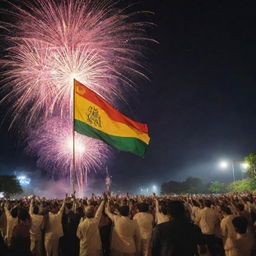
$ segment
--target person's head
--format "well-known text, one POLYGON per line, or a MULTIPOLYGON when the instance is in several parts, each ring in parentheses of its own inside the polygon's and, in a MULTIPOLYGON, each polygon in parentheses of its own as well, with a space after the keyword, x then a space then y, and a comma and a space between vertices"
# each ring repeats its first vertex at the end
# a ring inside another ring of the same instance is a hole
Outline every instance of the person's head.
POLYGON ((120 206, 118 209, 121 216, 128 216, 129 214, 129 206, 125 205, 124 206, 120 206))
POLYGON ((212 204, 212 201, 208 200, 205 200, 204 203, 205 207, 206 207, 210 208, 212 204))
POLYGON ((91 205, 85 207, 85 211, 84 216, 87 218, 93 218, 94 216, 94 207, 91 205))
POLYGON ((50 208, 50 212, 54 214, 57 214, 58 212, 58 207, 57 206, 53 206, 50 208))
POLYGON ((149 205, 146 203, 139 203, 137 206, 137 207, 140 213, 141 212, 147 212, 149 209, 149 205))
POLYGON ((165 202, 161 202, 160 205, 160 212, 164 214, 165 215, 169 214, 168 213, 168 208, 165 202))
POLYGON ((198 207, 200 207, 200 205, 196 200, 192 200, 192 202, 193 206, 198 207))
POLYGON ((19 208, 18 215, 18 220, 21 221, 25 221, 30 219, 30 218, 29 214, 27 210, 21 208, 20 210, 19 208))
POLYGON ((72 203, 69 202, 65 204, 65 206, 69 211, 72 207, 72 203))
POLYGON ((35 214, 39 214, 39 208, 36 204, 33 209, 33 213, 35 214))
POLYGON ((221 206, 221 211, 223 215, 231 215, 232 213, 230 208, 224 205, 221 206))
POLYGON ((247 230, 248 222, 248 221, 245 217, 241 216, 237 216, 239 217, 235 217, 232 221, 234 227, 236 232, 240 234, 245 234, 247 230))
POLYGON ((18 208, 16 207, 12 209, 11 210, 10 212, 12 217, 15 218, 18 216, 18 208))
POLYGON ((240 211, 244 211, 244 205, 239 203, 239 204, 236 205, 237 210, 240 211))
POLYGON ((170 201, 168 204, 168 212, 171 217, 175 219, 176 218, 184 218, 186 216, 185 213, 185 208, 182 202, 180 201, 170 201))
POLYGON ((82 207, 78 207, 76 210, 76 214, 80 217, 84 217, 84 212, 82 207))

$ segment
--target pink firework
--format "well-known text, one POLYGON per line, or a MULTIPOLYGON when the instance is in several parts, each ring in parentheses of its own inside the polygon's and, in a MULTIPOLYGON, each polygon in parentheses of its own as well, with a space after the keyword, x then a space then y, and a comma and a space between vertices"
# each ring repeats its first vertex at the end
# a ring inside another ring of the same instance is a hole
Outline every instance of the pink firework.
POLYGON ((3 100, 12 102, 14 117, 14 121, 23 116, 24 125, 31 125, 40 118, 53 116, 57 112, 62 115, 71 117, 73 84, 74 77, 98 93, 110 103, 115 104, 117 99, 125 100, 125 93, 136 86, 134 82, 138 76, 144 77, 145 66, 144 51, 147 47, 147 42, 155 41, 146 36, 147 29, 152 26, 151 22, 140 22, 142 14, 145 20, 149 20, 148 12, 129 12, 129 8, 120 8, 120 1, 98 0, 22 0, 20 6, 12 5, 12 11, 5 11, 16 23, 2 22, 2 27, 7 31, 6 39, 10 46, 1 62, 6 67, 4 88, 9 92, 3 100))
MULTIPOLYGON (((64 119, 53 117, 41 124, 35 129, 30 131, 27 141, 27 152, 36 155, 38 158, 38 165, 49 171, 50 175, 59 177, 62 176, 66 177, 70 175, 72 176, 73 168, 73 147, 72 126, 71 122, 64 121, 64 119)), ((102 141, 87 137, 76 133, 75 136, 75 160, 76 164, 75 177, 81 195, 83 193, 87 183, 87 173, 92 170, 96 170, 100 168, 105 168, 105 165, 112 153, 110 147, 102 141)))

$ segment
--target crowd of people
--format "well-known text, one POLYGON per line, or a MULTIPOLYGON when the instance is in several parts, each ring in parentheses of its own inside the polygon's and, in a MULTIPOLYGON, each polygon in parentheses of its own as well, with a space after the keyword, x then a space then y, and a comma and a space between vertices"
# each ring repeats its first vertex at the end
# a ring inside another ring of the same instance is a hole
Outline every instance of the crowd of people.
POLYGON ((93 195, 89 198, 76 198, 75 195, 66 196, 64 200, 39 198, 35 196, 28 197, 17 200, 0 199, 0 255, 5 256, 127 256, 192 256, 196 255, 219 256, 255 256, 256 195, 250 193, 211 195, 147 196, 112 195, 105 192, 101 197, 93 195))

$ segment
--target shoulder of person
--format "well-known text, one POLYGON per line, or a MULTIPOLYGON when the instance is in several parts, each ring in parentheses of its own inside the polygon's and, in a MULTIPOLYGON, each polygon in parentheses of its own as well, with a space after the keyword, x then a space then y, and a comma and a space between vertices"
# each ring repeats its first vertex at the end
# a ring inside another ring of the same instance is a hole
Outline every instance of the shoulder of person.
POLYGON ((168 221, 168 222, 161 223, 156 225, 154 228, 155 229, 162 230, 166 229, 170 229, 173 225, 173 222, 172 221, 168 221))

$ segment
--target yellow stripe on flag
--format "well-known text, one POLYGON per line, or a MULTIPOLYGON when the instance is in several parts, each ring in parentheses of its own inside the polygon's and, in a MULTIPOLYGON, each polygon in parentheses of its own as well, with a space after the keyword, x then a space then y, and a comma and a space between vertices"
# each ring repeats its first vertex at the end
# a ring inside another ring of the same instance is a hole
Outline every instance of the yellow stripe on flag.
POLYGON ((148 145, 150 139, 148 134, 142 132, 123 123, 118 122, 111 119, 106 112, 95 104, 88 100, 75 93, 75 119, 85 123, 93 127, 94 128, 99 130, 110 135, 124 137, 128 137, 135 138, 139 139, 148 145))

